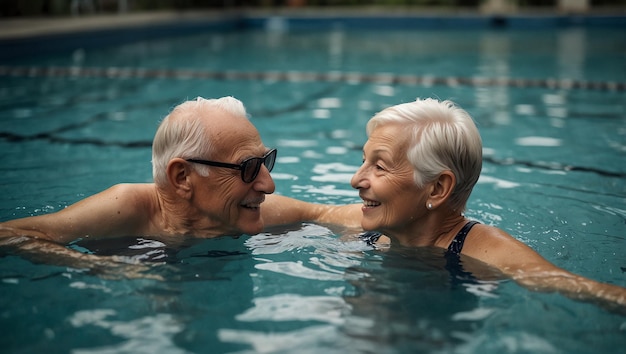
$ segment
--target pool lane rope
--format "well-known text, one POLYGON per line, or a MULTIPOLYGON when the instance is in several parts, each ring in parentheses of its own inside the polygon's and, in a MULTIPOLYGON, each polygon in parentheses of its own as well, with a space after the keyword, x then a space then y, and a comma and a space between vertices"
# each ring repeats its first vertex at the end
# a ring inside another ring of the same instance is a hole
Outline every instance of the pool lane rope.
POLYGON ((201 79, 224 80, 304 82, 342 82, 358 84, 362 83, 389 84, 398 84, 429 87, 434 85, 453 87, 461 86, 480 87, 500 87, 556 89, 571 90, 626 91, 626 82, 602 81, 593 81, 549 78, 543 79, 468 77, 441 77, 425 75, 423 76, 382 73, 338 72, 270 71, 243 71, 231 70, 219 71, 184 69, 163 69, 120 67, 86 67, 72 66, 68 67, 52 66, 45 67, 31 66, 0 66, 0 76, 9 77, 40 77, 85 78, 136 79, 173 79, 182 80, 201 79))
MULTIPOLYGON (((626 91, 626 82, 597 82, 548 79, 540 80, 536 79, 484 78, 466 78, 421 76, 385 74, 373 74, 332 72, 324 73, 302 72, 276 72, 218 71, 171 69, 123 68, 113 67, 106 68, 88 67, 50 67, 0 66, 0 76, 11 77, 109 78, 114 79, 149 78, 178 79, 193 79, 303 82, 305 81, 363 83, 398 84, 432 86, 436 85, 457 86, 505 86, 521 88, 576 89, 611 91, 626 91)), ((57 131, 32 135, 21 135, 9 132, 0 132, 0 139, 12 142, 35 140, 46 140, 52 143, 81 144, 100 146, 113 146, 125 148, 150 148, 152 141, 134 141, 128 142, 108 141, 92 138, 68 138, 55 135, 60 131, 71 130, 77 126, 73 125, 62 127, 57 131)), ((521 165, 532 168, 565 171, 589 172, 608 177, 626 178, 626 173, 579 166, 513 160, 509 159, 503 160, 488 156, 483 156, 484 162, 500 165, 521 165)), ((89 122, 82 122, 77 124, 81 126, 89 122)), ((103 118, 98 115, 95 120, 103 118)))

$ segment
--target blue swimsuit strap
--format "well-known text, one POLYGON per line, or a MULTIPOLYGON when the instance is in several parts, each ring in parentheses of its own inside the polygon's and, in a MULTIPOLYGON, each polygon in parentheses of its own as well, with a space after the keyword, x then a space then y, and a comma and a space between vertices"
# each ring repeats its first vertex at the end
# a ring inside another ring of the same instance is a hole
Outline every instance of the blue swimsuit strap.
POLYGON ((448 253, 459 255, 463 247, 465 239, 468 234, 473 226, 480 223, 476 221, 470 221, 463 226, 463 227, 457 234, 453 240, 450 244, 447 250, 448 253))

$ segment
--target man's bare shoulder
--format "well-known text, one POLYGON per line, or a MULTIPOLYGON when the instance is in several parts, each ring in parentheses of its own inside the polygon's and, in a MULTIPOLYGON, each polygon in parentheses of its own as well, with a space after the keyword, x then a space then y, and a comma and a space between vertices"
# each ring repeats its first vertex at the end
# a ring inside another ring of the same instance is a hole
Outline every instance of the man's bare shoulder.
POLYGON ((148 183, 137 184, 133 183, 119 183, 93 196, 95 198, 103 199, 114 204, 131 204, 128 206, 143 206, 145 207, 150 205, 156 201, 157 197, 156 187, 152 184, 148 183))
POLYGON ((95 233, 93 225, 98 225, 98 234, 108 235, 131 234, 142 232, 158 211, 159 205, 156 189, 153 184, 142 184, 122 183, 113 186, 101 192, 83 200, 63 210, 61 220, 71 219, 78 220, 85 233, 95 233))
POLYGON ((157 189, 153 183, 120 183, 112 186, 104 192, 117 193, 131 193, 135 195, 139 195, 148 193, 152 193, 157 189))
POLYGON ((159 199, 157 189, 155 185, 150 183, 134 184, 136 183, 123 183, 115 185, 100 193, 99 197, 112 207, 119 209, 120 212, 124 212, 134 217, 142 219, 151 217, 151 215, 159 210, 159 199))

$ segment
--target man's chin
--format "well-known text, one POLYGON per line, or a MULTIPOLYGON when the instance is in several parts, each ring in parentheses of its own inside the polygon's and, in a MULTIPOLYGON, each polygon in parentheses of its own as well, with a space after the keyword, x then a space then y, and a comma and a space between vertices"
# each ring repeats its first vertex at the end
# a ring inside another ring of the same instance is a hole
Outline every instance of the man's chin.
POLYGON ((253 223, 248 223, 244 225, 240 225, 240 231, 244 234, 250 235, 254 235, 263 232, 264 228, 264 224, 261 220, 257 222, 253 223))

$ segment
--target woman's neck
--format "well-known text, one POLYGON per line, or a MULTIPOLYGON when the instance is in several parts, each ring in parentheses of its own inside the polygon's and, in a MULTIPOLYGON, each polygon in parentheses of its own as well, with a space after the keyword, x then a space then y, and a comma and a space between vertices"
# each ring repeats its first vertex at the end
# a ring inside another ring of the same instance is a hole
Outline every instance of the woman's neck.
POLYGON ((452 215, 448 212, 441 212, 433 211, 420 222, 414 223, 412 228, 407 228, 403 230, 392 230, 383 233, 404 246, 417 247, 434 246, 446 248, 465 222, 466 220, 464 216, 459 214, 452 215))

